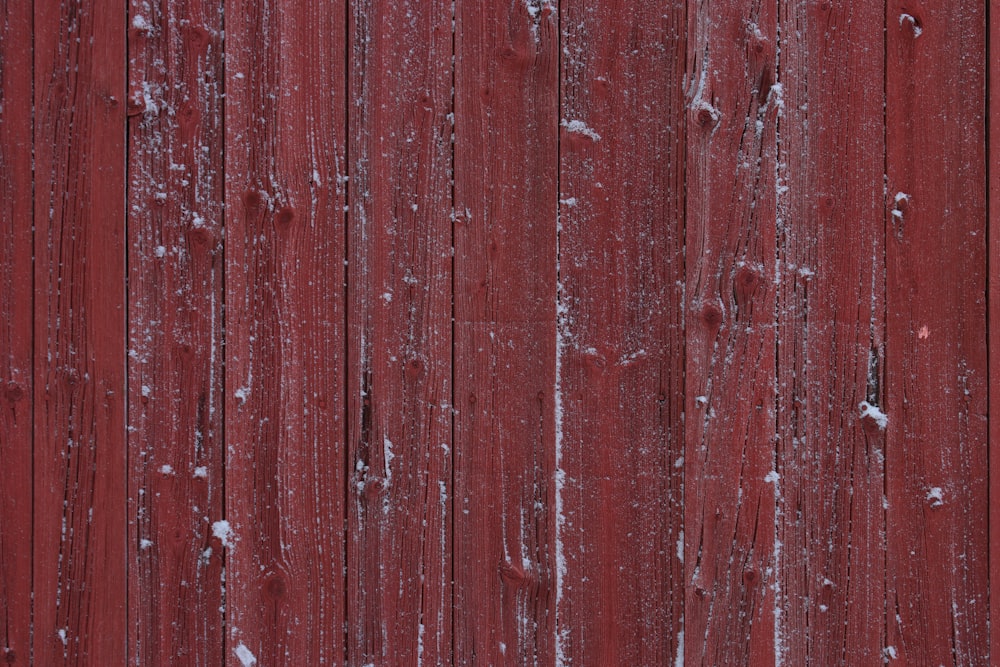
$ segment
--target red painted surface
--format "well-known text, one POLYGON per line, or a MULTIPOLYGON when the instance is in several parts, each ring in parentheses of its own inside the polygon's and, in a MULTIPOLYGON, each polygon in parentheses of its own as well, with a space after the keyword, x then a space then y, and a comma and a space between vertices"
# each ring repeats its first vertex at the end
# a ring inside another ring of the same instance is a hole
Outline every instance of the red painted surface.
POLYGON ((224 505, 223 414, 223 155, 213 148, 222 142, 222 11, 192 3, 170 3, 159 7, 141 1, 130 4, 128 106, 128 246, 129 488, 128 492, 129 548, 129 662, 134 665, 170 664, 170 656, 195 664, 218 664, 223 653, 222 570, 225 555, 212 540, 212 522, 222 518, 224 505))
POLYGON ((474 3, 463 0, 228 0, 224 3, 83 0, 0 5, 0 658, 12 665, 216 665, 989 664, 998 650, 998 525, 997 409, 988 381, 1000 352, 996 156, 1000 122, 989 122, 989 94, 998 90, 996 17, 971 0, 947 5, 728 0, 474 3))

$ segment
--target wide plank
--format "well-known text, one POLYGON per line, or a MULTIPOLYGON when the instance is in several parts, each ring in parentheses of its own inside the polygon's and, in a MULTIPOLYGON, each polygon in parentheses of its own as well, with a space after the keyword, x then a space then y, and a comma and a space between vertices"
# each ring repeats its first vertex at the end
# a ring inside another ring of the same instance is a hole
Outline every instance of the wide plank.
POLYGON ((558 369, 561 395, 559 468, 562 484, 557 547, 565 558, 556 610, 560 657, 566 664, 666 665, 674 662, 683 646, 681 630, 684 602, 683 544, 684 382, 684 341, 683 337, 685 118, 683 84, 687 27, 682 3, 661 4, 619 0, 587 5, 566 3, 561 11, 561 113, 558 250, 559 290, 558 369))
POLYGON ((125 5, 111 0, 90 0, 78 3, 34 2, 33 32, 34 54, 34 342, 33 661, 39 665, 123 665, 126 653, 126 504, 125 247, 125 129, 126 95, 125 5))
POLYGON ((452 517, 452 272, 452 3, 447 0, 363 0, 352 4, 349 23, 350 84, 348 262, 348 564, 348 653, 352 664, 433 665, 451 662, 452 589, 451 533, 452 517))
POLYGON ((225 7, 226 55, 225 104, 226 236, 225 520, 213 524, 214 547, 226 548, 226 657, 231 665, 342 665, 345 660, 345 333, 345 149, 346 145, 345 4, 338 0, 227 0, 225 7))
POLYGON ((886 6, 886 210, 886 439, 888 656, 911 663, 979 665, 989 664, 988 456, 987 399, 989 384, 987 353, 985 58, 986 4, 972 0, 916 6, 901 0, 891 0, 886 6))
POLYGON ((454 338, 455 431, 454 436, 454 624, 456 665, 549 664, 559 659, 555 610, 561 591, 560 554, 556 536, 562 519, 556 426, 560 407, 556 369, 556 228, 558 156, 558 23, 554 7, 546 2, 489 3, 457 2, 455 91, 454 338))
POLYGON ((223 251, 223 67, 221 6, 190 0, 161 4, 132 0, 129 13, 128 182, 128 230, 129 544, 129 660, 131 665, 220 664, 223 650, 222 579, 223 551, 213 544, 212 523, 223 518, 223 251))
POLYGON ((783 94, 776 83, 776 4, 733 0, 699 0, 688 5, 686 145, 686 278, 685 289, 686 359, 684 487, 685 661, 690 664, 771 664, 780 641, 780 608, 774 602, 780 594, 780 544, 776 538, 776 507, 782 493, 775 438, 775 364, 776 132, 783 94))

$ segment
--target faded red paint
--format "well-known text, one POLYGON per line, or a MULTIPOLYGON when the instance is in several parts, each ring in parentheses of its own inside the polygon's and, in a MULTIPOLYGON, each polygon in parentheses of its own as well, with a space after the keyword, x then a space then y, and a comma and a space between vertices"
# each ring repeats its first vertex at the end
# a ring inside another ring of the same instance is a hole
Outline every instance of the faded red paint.
POLYGON ((971 0, 947 5, 728 0, 474 3, 466 0, 228 0, 224 3, 85 0, 80 3, 7 3, 0 11, 0 654, 5 664, 394 665, 429 664, 983 664, 1000 650, 1000 623, 986 625, 1000 592, 989 556, 1000 550, 1000 524, 988 501, 999 494, 1000 456, 987 457, 999 437, 988 364, 1000 357, 997 272, 1000 232, 993 228, 1000 181, 988 158, 1000 149, 1000 122, 988 123, 988 94, 1000 86, 985 45, 999 51, 997 16, 971 0))

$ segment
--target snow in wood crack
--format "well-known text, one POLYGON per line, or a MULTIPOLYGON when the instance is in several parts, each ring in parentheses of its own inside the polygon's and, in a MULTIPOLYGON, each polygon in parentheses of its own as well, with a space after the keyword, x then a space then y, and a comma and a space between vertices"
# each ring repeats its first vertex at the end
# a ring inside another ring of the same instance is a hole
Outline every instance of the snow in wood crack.
POLYGON ((223 546, 227 548, 231 546, 230 540, 233 536, 231 525, 227 520, 221 520, 213 523, 212 528, 213 536, 219 539, 223 546))
POLYGON ((241 642, 235 647, 234 652, 241 663, 242 667, 251 667, 257 664, 257 660, 255 656, 246 645, 241 642))

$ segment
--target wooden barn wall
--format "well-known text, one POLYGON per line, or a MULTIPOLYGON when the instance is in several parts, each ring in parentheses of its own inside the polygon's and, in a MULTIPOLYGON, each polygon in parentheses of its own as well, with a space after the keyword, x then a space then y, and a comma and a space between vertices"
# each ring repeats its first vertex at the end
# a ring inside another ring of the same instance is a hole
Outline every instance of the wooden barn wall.
POLYGON ((985 0, 499 0, 0 0, 0 655, 5 665, 290 665, 995 665, 1000 657, 1000 511, 1000 401, 989 380, 1000 375, 1000 168, 1000 126, 989 100, 1000 93, 1000 15, 985 0))

